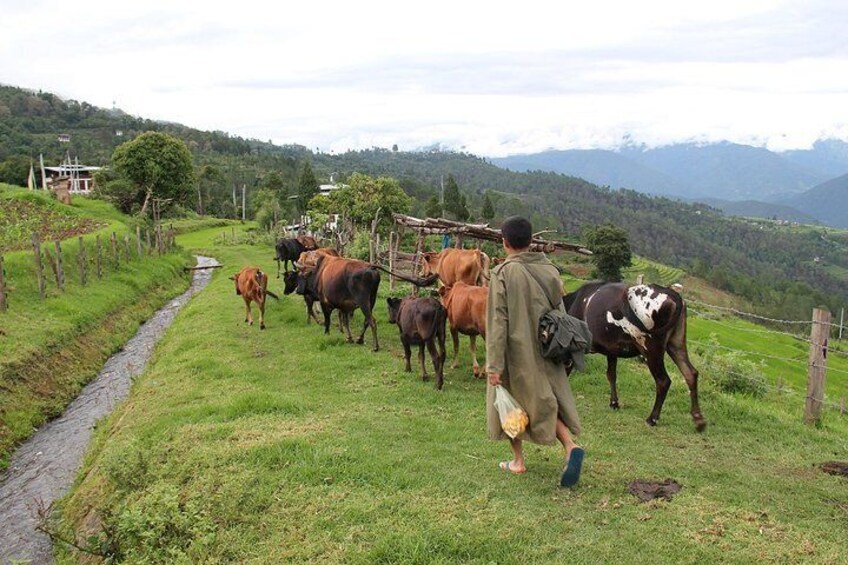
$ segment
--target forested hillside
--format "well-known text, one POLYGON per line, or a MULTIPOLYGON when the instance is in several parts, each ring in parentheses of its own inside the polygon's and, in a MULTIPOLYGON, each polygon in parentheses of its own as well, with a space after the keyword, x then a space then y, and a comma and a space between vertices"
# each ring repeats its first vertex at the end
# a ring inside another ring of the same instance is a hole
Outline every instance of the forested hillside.
MULTIPOLYGON (((247 216, 253 216, 253 203, 273 185, 278 197, 284 204, 296 190, 304 164, 311 163, 317 182, 327 182, 332 172, 342 182, 354 172, 395 177, 406 192, 414 198, 410 213, 424 215, 427 201, 439 193, 443 179, 451 174, 466 197, 472 218, 481 218, 484 195, 488 194, 495 211, 495 221, 509 214, 526 214, 538 228, 554 228, 571 240, 580 240, 585 228, 609 221, 628 231, 634 253, 691 271, 726 289, 741 294, 781 316, 808 316, 813 305, 826 304, 835 309, 843 305, 848 293, 848 244, 845 234, 829 229, 794 229, 769 221, 755 222, 724 217, 719 211, 704 205, 690 205, 666 198, 650 197, 634 191, 600 188, 584 180, 555 173, 518 173, 501 169, 485 159, 468 154, 447 151, 401 152, 378 148, 335 155, 316 153, 297 145, 280 147, 264 142, 233 137, 223 132, 204 132, 176 124, 155 122, 73 101, 64 101, 49 93, 33 93, 13 87, 0 87, 0 180, 25 185, 29 164, 43 152, 46 160, 56 163, 67 150, 89 164, 107 165, 116 146, 146 130, 166 132, 183 140, 191 151, 204 212, 233 218, 232 186, 247 186, 247 216), (70 143, 58 143, 57 133, 70 134, 70 143)), ((293 214, 293 208, 283 208, 284 213, 293 214)))

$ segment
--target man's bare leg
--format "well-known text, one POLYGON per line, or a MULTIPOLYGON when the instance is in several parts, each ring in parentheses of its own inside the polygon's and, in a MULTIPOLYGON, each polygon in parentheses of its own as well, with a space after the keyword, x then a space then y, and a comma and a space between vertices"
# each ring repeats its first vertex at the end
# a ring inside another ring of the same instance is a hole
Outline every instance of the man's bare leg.
POLYGON ((526 469, 523 452, 522 441, 521 439, 511 439, 510 443, 513 453, 513 460, 500 463, 500 467, 505 470, 515 473, 524 473, 526 469))
POLYGON ((558 416, 556 423, 556 436, 566 450, 566 460, 567 460, 573 448, 578 446, 574 441, 570 431, 562 420, 558 416))

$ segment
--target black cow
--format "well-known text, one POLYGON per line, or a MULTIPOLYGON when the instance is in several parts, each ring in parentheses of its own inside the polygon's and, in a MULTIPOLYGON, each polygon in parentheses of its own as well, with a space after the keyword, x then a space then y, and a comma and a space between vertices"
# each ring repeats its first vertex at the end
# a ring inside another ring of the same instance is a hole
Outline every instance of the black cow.
POLYGON ((284 271, 288 272, 288 266, 289 262, 295 263, 304 251, 314 250, 318 247, 315 239, 310 236, 300 236, 296 238, 286 238, 278 240, 275 246, 276 251, 277 273, 277 278, 280 278, 280 263, 283 262, 284 271))
POLYGON ((430 297, 420 298, 407 297, 402 299, 398 298, 387 298, 389 317, 389 322, 397 324, 400 332, 400 338, 404 348, 407 373, 411 371, 411 345, 418 345, 422 380, 427 380, 424 351, 425 344, 430 354, 436 376, 436 388, 441 390, 443 386, 443 370, 446 357, 445 338, 445 327, 447 316, 445 308, 435 299, 430 297), (435 349, 438 341, 439 352, 435 349))
POLYGON ((668 353, 680 370, 690 390, 691 414, 698 431, 703 431, 707 424, 699 408, 697 387, 698 373, 689 360, 686 344, 686 306, 681 296, 674 290, 657 285, 638 285, 630 287, 622 283, 587 283, 562 299, 569 314, 586 321, 592 334, 592 351, 607 356, 607 377, 610 384, 610 408, 619 408, 616 384, 616 359, 643 355, 656 384, 656 395, 653 409, 646 422, 652 426, 657 424, 671 381, 664 364, 664 353, 668 353))
POLYGON ((365 316, 365 322, 357 343, 363 344, 365 331, 371 326, 374 342, 373 351, 379 351, 379 345, 373 312, 380 280, 380 273, 377 268, 364 261, 331 256, 319 256, 313 269, 309 269, 299 273, 297 279, 297 292, 304 295, 311 294, 319 299, 324 317, 325 333, 329 333, 330 315, 334 309, 340 310, 342 324, 344 325, 349 343, 353 340, 349 325, 351 315, 356 308, 360 308, 365 316))

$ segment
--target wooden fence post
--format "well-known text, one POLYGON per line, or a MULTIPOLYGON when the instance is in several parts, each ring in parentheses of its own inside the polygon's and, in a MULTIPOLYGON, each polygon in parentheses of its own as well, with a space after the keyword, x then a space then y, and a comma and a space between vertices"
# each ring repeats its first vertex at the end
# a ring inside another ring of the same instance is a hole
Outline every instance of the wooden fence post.
POLYGON ((639 274, 636 279, 636 284, 638 285, 642 285, 644 282, 644 274, 639 274))
POLYGON ((111 240, 111 244, 113 260, 115 268, 119 268, 120 264, 119 254, 117 246, 117 237, 115 232, 112 232, 110 240, 111 240))
POLYGON ((840 415, 844 415, 846 411, 846 399, 845 395, 841 395, 840 406, 840 415))
MULTIPOLYGON (((395 262, 395 241, 397 236, 396 232, 392 231, 389 236, 388 257, 389 267, 389 271, 394 272, 395 262)), ((395 284, 395 279, 394 275, 390 273, 389 278, 390 290, 394 290, 395 284)))
POLYGON ((43 265, 41 251, 41 245, 39 237, 37 233, 33 233, 32 239, 36 269, 36 273, 38 281, 39 293, 42 300, 45 298, 45 281, 43 271, 43 265))
POLYGON ((826 357, 831 316, 829 311, 816 308, 813 312, 813 321, 811 331, 808 370, 808 380, 804 419, 806 424, 815 424, 819 421, 824 398, 826 370, 826 357))
POLYGON ((3 257, 4 256, 0 255, 0 312, 6 311, 8 307, 7 305, 6 288, 3 257))
POLYGON ((125 234, 124 237, 124 242, 125 258, 127 263, 131 262, 130 261, 130 240, 129 242, 130 237, 129 234, 125 234))
POLYGON ((81 235, 78 239, 79 244, 78 261, 79 268, 80 272, 80 281, 82 286, 85 286, 87 282, 87 261, 86 250, 83 237, 81 235))
POLYGON ((100 279, 102 278, 102 246, 99 234, 96 237, 96 270, 97 278, 100 279))
POLYGON ((56 275, 57 285, 61 291, 64 291, 65 281, 63 266, 62 252, 60 243, 59 239, 55 241, 56 261, 56 275))
POLYGON ((136 240, 137 254, 139 259, 143 259, 143 248, 142 244, 141 231, 139 225, 136 228, 136 240))
MULTIPOLYGON (((420 271, 421 262, 423 254, 424 241, 425 237, 423 231, 419 231, 419 232, 415 257, 413 264, 414 276, 417 276, 420 271)), ((413 296, 418 297, 419 295, 420 289, 417 285, 413 285, 413 296)))
POLYGON ((153 248, 151 242, 151 238, 150 231, 151 230, 147 229, 145 231, 146 235, 146 239, 147 253, 148 255, 152 254, 153 250, 153 248))

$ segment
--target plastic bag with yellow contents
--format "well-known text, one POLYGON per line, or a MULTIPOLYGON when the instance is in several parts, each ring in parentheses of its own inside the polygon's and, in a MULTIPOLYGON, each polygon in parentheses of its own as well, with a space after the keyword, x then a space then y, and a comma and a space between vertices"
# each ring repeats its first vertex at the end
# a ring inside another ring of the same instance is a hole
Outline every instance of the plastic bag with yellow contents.
POLYGON ((515 438, 524 431, 529 423, 528 415, 507 390, 501 385, 495 386, 495 394, 494 405, 499 415, 501 426, 505 433, 511 438, 515 438))

